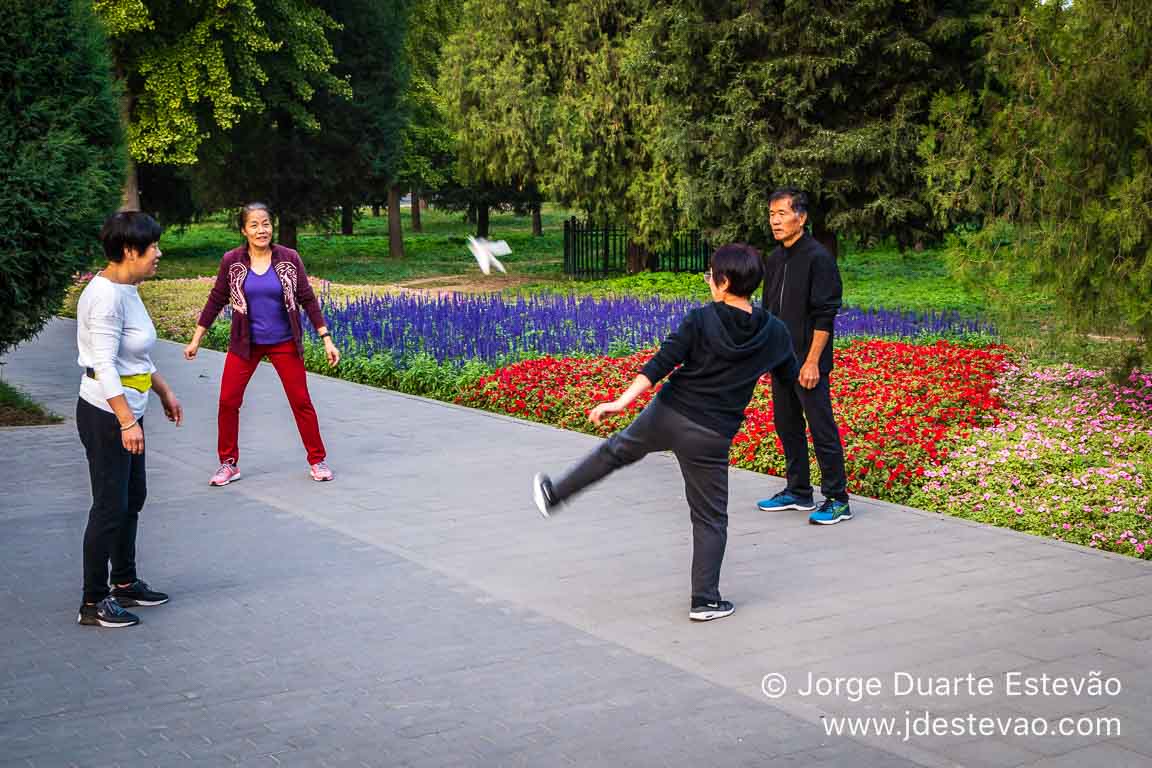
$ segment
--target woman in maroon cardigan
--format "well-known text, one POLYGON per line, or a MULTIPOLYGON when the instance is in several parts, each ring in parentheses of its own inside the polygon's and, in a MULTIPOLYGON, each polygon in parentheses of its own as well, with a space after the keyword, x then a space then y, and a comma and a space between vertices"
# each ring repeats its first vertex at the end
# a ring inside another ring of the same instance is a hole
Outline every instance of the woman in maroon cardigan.
POLYGON ((268 208, 262 203, 247 204, 241 212, 241 228, 248 243, 223 255, 215 284, 200 315, 192 340, 185 349, 185 359, 194 360, 203 337, 225 305, 232 304, 230 341, 221 382, 218 416, 218 449, 221 465, 209 482, 212 486, 223 486, 240 478, 238 440, 239 412, 247 384, 263 357, 268 357, 278 373, 291 406, 307 454, 312 478, 317 481, 333 480, 333 474, 325 462, 326 452, 320 435, 317 416, 308 391, 303 356, 303 332, 299 310, 304 309, 323 342, 329 364, 335 366, 341 357, 330 335, 299 255, 293 250, 272 243, 272 225, 268 208))

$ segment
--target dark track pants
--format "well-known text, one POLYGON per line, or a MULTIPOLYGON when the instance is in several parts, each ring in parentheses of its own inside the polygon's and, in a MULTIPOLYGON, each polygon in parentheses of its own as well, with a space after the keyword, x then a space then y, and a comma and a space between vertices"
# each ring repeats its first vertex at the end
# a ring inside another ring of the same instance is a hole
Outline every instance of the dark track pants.
POLYGON ((654 398, 640 415, 624 430, 614 435, 585 457, 553 486, 560 501, 567 499, 619 469, 638 461, 651 452, 671 450, 679 462, 685 485, 685 495, 689 506, 693 531, 692 603, 719 601, 719 577, 726 546, 729 455, 731 439, 700 425, 654 398))

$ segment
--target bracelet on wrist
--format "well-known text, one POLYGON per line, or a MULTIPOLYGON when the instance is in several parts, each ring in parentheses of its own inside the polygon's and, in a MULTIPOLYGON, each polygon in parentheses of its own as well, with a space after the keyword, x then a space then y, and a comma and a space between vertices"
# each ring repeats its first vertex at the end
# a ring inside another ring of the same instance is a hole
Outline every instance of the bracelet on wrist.
POLYGON ((319 334, 319 338, 323 339, 326 338, 331 338, 331 333, 326 331, 326 332, 319 334))
POLYGON ((121 432, 125 432, 129 430, 138 425, 138 419, 134 419, 131 423, 125 426, 121 426, 121 432))

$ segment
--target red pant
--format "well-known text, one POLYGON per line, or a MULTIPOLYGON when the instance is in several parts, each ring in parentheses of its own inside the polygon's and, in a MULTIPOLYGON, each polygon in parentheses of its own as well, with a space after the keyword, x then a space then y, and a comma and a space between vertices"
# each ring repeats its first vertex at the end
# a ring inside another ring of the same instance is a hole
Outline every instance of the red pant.
POLYGON ((251 344, 251 357, 247 360, 231 352, 227 353, 221 384, 218 417, 218 454, 221 462, 233 461, 238 463, 239 453, 238 446, 239 412, 247 385, 261 360, 267 355, 277 371, 294 414, 300 435, 308 454, 309 465, 320 462, 326 458, 326 451, 320 435, 317 416, 308 392, 305 367, 293 340, 274 345, 251 344))

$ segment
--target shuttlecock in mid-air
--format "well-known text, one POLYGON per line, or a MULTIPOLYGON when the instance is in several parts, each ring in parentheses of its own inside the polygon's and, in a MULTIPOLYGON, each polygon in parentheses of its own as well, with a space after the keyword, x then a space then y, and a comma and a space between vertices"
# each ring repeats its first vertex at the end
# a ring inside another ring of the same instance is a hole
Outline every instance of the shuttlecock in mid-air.
POLYGON ((505 241, 490 241, 486 239, 467 236, 468 248, 476 259, 480 269, 485 275, 489 275, 493 265, 502 273, 506 273, 506 269, 496 257, 510 254, 511 250, 505 241))

